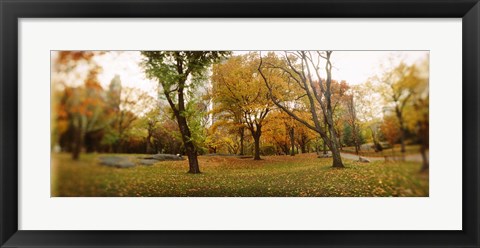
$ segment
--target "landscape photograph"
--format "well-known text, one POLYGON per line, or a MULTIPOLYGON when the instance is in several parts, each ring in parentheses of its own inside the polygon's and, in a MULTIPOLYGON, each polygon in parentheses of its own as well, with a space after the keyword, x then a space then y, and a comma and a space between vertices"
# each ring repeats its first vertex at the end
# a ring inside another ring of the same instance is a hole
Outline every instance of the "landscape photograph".
POLYGON ((51 124, 50 147, 51 154, 50 179, 51 197, 429 197, 429 51, 259 50, 205 51, 201 50, 113 51, 51 50, 51 124))

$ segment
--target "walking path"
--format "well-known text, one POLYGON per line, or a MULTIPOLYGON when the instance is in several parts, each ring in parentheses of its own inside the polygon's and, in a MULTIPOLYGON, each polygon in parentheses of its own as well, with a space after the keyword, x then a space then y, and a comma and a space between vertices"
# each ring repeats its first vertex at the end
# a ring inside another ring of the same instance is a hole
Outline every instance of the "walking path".
MULTIPOLYGON (((422 159, 421 154, 408 154, 410 155, 405 155, 405 161, 418 162, 422 162, 422 159)), ((354 154, 346 153, 341 153, 342 158, 353 160, 358 160, 359 158, 359 156, 354 154)), ((360 156, 367 159, 371 161, 385 161, 385 157, 372 157, 360 156)))

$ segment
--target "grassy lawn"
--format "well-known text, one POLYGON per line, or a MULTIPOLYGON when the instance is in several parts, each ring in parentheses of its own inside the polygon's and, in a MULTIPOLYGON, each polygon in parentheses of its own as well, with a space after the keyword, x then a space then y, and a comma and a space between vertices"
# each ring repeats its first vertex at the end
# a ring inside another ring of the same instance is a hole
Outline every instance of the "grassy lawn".
POLYGON ((260 161, 230 157, 221 157, 203 156, 199 158, 202 174, 193 175, 186 173, 188 166, 188 161, 173 161, 159 162, 151 166, 138 166, 124 169, 114 168, 98 165, 96 155, 82 154, 79 161, 73 162, 68 154, 53 154, 51 172, 52 179, 51 196, 209 196, 367 196, 428 196, 429 189, 428 174, 419 174, 420 164, 413 162, 383 162, 361 163, 345 160, 346 168, 342 169, 334 169, 330 167, 331 159, 318 159, 315 154, 302 154, 294 157, 286 156, 275 156, 265 157, 260 161))

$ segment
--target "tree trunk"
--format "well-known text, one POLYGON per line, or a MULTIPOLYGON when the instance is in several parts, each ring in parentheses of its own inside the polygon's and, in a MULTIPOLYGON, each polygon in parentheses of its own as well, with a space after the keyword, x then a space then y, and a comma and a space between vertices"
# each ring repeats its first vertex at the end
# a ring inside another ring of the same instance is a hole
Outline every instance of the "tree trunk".
POLYGON ((404 154, 406 150, 405 145, 405 132, 403 128, 401 128, 400 143, 401 141, 401 153, 404 154))
POLYGON ((359 151, 360 149, 359 145, 358 136, 356 128, 353 128, 354 141, 355 147, 355 151, 356 155, 359 155, 359 151))
POLYGON ((337 135, 333 125, 333 121, 332 116, 330 108, 329 110, 327 110, 331 113, 326 117, 329 118, 327 123, 330 136, 330 143, 329 141, 330 146, 331 154, 332 152, 333 162, 332 167, 341 168, 345 167, 344 166, 341 158, 337 135))
POLYGON ((405 133, 406 131, 404 126, 404 122, 401 111, 398 106, 395 109, 396 115, 398 119, 400 127, 400 135, 401 149, 401 153, 404 154, 406 150, 405 147, 405 133))
POLYGON ((421 172, 425 172, 429 170, 429 160, 427 154, 426 148, 424 144, 422 144, 421 149, 422 161, 422 165, 421 172))
POLYGON ((304 144, 303 142, 300 146, 301 153, 303 154, 307 153, 306 146, 305 142, 304 144))
POLYGON ((338 139, 339 149, 341 151, 343 150, 342 139, 342 135, 338 132, 337 131, 338 136, 337 134, 338 139))
POLYGON ((335 132, 330 129, 331 137, 330 147, 329 147, 331 151, 333 159, 333 162, 332 167, 343 168, 344 166, 341 157, 339 147, 337 143, 336 135, 333 133, 335 132))
POLYGON ((332 152, 333 162, 332 167, 339 168, 343 168, 344 166, 341 157, 340 152, 337 147, 333 144, 332 145, 332 149, 331 147, 332 152))
MULTIPOLYGON (((326 140, 322 138, 323 142, 323 154, 326 155, 327 153, 327 142, 326 140)), ((325 129, 326 131, 328 127, 327 128, 327 123, 326 119, 324 119, 325 129)))
POLYGON ((152 149, 151 139, 151 135, 149 134, 146 139, 146 153, 149 154, 154 153, 152 149))
POLYGON ((289 133, 291 145, 291 149, 290 154, 291 156, 295 156, 295 152, 294 150, 295 144, 294 133, 294 129, 292 126, 289 130, 289 133))
POLYGON ((240 156, 244 155, 244 127, 241 127, 239 131, 240 137, 240 150, 239 155, 242 155, 240 156))
POLYGON ((253 135, 254 141, 254 160, 261 160, 260 155, 260 135, 253 135))
POLYGON ((185 143, 185 147, 189 163, 189 169, 188 173, 195 174, 201 173, 199 169, 199 165, 198 161, 197 152, 193 142, 190 141, 185 143))
POLYGON ((260 139, 262 132, 261 127, 262 129, 262 125, 258 124, 251 124, 253 125, 249 125, 248 129, 249 129, 254 140, 254 160, 261 160, 260 155, 260 139))
POLYGON ((191 133, 188 126, 186 118, 180 115, 177 115, 177 121, 181 132, 182 138, 188 159, 189 165, 189 169, 188 173, 196 174, 201 173, 199 167, 197 150, 192 140, 191 139, 191 133))
POLYGON ((78 160, 82 148, 83 142, 82 132, 81 128, 75 127, 74 130, 73 138, 72 159, 74 160, 78 160))
POLYGON ((429 147, 429 128, 428 117, 427 115, 424 119, 428 121, 425 121, 418 123, 420 132, 421 140, 421 145, 422 165, 421 172, 427 172, 429 169, 429 162, 428 151, 427 151, 429 147))

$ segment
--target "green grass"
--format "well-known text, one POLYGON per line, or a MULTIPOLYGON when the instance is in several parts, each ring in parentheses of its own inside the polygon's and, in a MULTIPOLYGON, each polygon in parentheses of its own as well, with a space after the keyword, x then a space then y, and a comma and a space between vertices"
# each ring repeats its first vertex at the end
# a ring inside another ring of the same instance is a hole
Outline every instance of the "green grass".
POLYGON ((342 169, 331 168, 331 159, 319 159, 313 154, 304 154, 293 157, 287 156, 271 156, 259 161, 229 157, 214 157, 200 156, 200 163, 202 174, 193 175, 186 173, 188 166, 187 161, 177 161, 159 162, 152 166, 140 166, 124 169, 114 168, 98 165, 96 155, 90 155, 82 154, 80 161, 71 161, 69 154, 52 154, 52 179, 51 196, 172 196, 314 196, 318 197, 329 196, 428 196, 429 187, 428 180, 428 174, 419 174, 420 164, 412 162, 383 162, 359 163, 348 160, 344 161, 346 168, 342 169))

